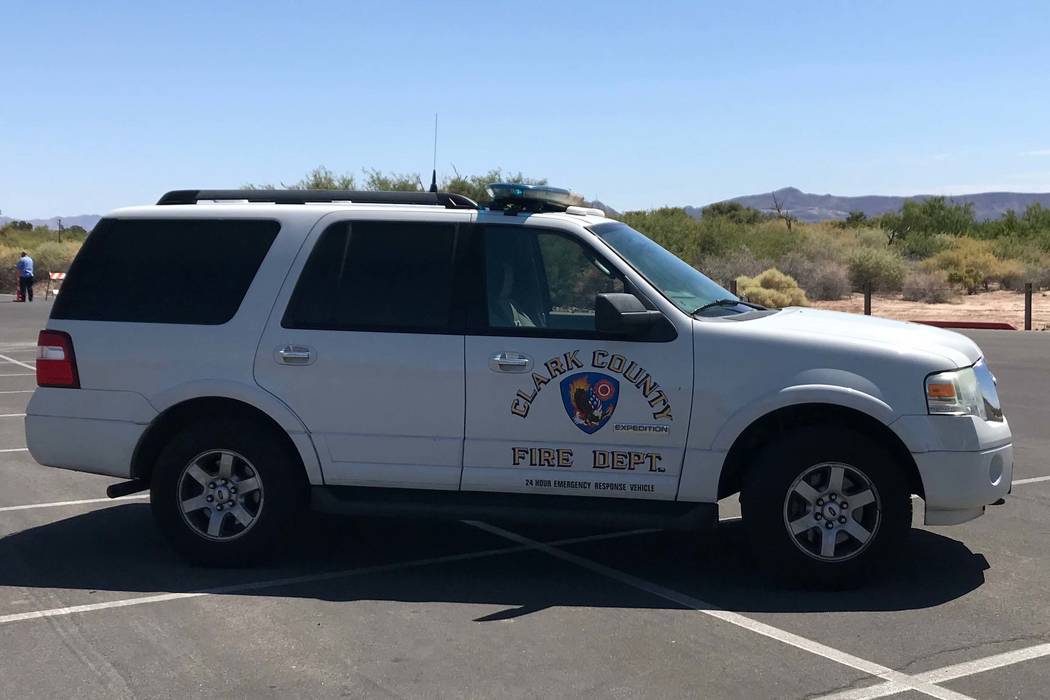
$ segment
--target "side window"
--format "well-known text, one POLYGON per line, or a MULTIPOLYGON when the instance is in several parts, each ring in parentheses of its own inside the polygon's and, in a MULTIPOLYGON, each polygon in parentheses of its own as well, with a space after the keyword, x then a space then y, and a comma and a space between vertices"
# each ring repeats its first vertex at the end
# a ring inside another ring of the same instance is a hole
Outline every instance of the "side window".
POLYGON ((303 269, 282 321, 285 328, 345 330, 377 330, 393 332, 451 332, 453 326, 451 313, 453 262, 456 225, 439 223, 351 221, 332 224, 322 233, 303 269))
POLYGON ((280 228, 279 222, 265 220, 180 218, 176 219, 102 219, 87 238, 70 269, 68 277, 50 315, 57 319, 121 322, 220 325, 233 318, 280 228))
POLYGON ((624 281, 579 242, 557 232, 515 227, 488 226, 484 234, 488 326, 493 329, 544 329, 561 332, 594 332, 595 297, 601 293, 624 292, 624 281))

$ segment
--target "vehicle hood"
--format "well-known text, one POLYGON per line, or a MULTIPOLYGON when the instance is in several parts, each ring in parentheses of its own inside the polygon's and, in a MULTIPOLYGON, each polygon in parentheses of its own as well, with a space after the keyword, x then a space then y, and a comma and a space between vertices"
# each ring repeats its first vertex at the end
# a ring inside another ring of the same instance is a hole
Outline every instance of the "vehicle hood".
POLYGON ((878 345, 898 351, 917 351, 941 356, 958 367, 971 366, 981 358, 980 348, 970 339, 960 334, 931 326, 857 314, 805 308, 792 307, 766 317, 761 321, 780 330, 802 333, 807 335, 855 340, 870 345, 878 345))

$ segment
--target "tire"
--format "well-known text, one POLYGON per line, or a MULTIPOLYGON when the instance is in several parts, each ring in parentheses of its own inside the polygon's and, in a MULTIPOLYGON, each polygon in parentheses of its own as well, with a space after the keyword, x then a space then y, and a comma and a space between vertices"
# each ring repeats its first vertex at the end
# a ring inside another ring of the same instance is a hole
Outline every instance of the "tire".
POLYGON ((259 562, 273 552, 282 534, 288 532, 305 500, 306 482, 296 459, 273 431, 249 420, 221 418, 192 424, 179 433, 163 448, 154 469, 151 484, 151 506, 157 525, 176 551, 192 562, 208 566, 244 566, 259 562))
POLYGON ((904 468, 882 444, 852 429, 832 425, 801 429, 764 448, 746 473, 741 494, 741 506, 745 531, 761 568, 775 579, 790 585, 834 589, 854 587, 867 581, 881 561, 904 548, 911 525, 911 500, 904 468))

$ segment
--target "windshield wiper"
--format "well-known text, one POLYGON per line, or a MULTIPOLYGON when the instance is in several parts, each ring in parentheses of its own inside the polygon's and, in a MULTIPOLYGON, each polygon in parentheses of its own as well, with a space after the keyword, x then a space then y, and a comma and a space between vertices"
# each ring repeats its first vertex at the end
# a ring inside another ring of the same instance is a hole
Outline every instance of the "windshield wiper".
POLYGON ((746 306, 758 310, 765 310, 766 307, 756 304, 737 299, 722 298, 703 305, 693 311, 690 315, 697 315, 710 308, 735 306, 740 305, 746 306))

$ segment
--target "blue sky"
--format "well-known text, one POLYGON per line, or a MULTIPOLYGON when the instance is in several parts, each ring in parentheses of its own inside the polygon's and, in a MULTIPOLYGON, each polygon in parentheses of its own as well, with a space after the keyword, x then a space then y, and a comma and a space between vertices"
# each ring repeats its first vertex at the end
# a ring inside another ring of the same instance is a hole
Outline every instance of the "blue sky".
POLYGON ((294 181, 320 163, 338 171, 430 171, 433 114, 440 113, 439 171, 473 173, 497 166, 543 178, 624 209, 703 203, 790 185, 819 193, 866 194, 960 193, 991 190, 1050 191, 1050 4, 1038 2, 570 2, 266 2, 61 2, 0 0, 0 208, 6 216, 32 217, 93 213, 154 200, 167 189, 294 181))

